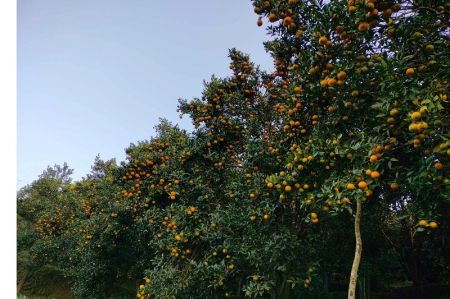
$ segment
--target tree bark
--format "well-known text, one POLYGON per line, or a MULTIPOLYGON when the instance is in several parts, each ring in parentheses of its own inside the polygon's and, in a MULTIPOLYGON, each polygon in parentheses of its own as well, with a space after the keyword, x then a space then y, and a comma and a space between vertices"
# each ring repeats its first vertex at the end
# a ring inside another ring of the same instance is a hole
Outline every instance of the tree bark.
POLYGON ((361 214, 361 198, 357 198, 356 201, 357 207, 355 217, 355 221, 354 225, 355 231, 355 239, 356 243, 355 248, 355 252, 350 278, 348 292, 348 299, 356 299, 356 287, 358 275, 358 271, 360 263, 362 250, 362 244, 360 228, 361 214))

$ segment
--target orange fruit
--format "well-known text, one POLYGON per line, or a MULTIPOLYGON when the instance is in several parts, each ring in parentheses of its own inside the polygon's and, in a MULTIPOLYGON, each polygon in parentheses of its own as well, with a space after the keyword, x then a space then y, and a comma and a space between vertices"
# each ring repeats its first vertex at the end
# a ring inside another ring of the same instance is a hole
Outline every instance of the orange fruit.
POLYGON ((390 188, 395 191, 399 189, 399 185, 396 183, 394 182, 390 184, 390 188))
POLYGON ((356 188, 354 184, 353 183, 349 183, 346 185, 346 189, 349 190, 355 190, 356 188))
POLYGON ((394 117, 398 115, 399 111, 397 108, 393 108, 390 112, 390 116, 393 116, 394 117))
POLYGON ((412 120, 416 121, 416 120, 420 119, 422 115, 420 114, 422 113, 415 111, 417 112, 413 112, 411 115, 412 120))
POLYGON ((367 183, 365 181, 361 181, 358 183, 358 187, 363 190, 367 188, 367 183))
POLYGON ((269 21, 272 23, 277 21, 278 19, 278 18, 275 14, 271 12, 268 17, 269 21))
POLYGON ((437 228, 438 226, 438 224, 436 222, 432 221, 429 223, 429 227, 433 229, 437 228))
POLYGON ((369 23, 365 22, 361 22, 358 26, 358 30, 361 32, 363 32, 369 29, 370 26, 369 23))
POLYGON ((260 18, 262 17, 258 18, 257 23, 258 26, 262 26, 263 24, 262 18, 260 18))
POLYGON ((340 71, 337 75, 338 80, 344 80, 346 77, 346 72, 344 71, 340 71))
POLYGON ((321 36, 319 39, 319 43, 322 45, 326 45, 328 42, 328 40, 326 36, 321 36))
POLYGON ((438 170, 442 169, 443 168, 443 164, 441 162, 437 162, 434 164, 434 168, 438 170))
POLYGON ((423 226, 424 227, 428 225, 427 221, 425 220, 420 220, 418 223, 419 226, 423 226))
POLYGON ((408 76, 412 76, 413 75, 415 71, 414 68, 408 68, 406 71, 406 75, 408 76))
POLYGON ((372 179, 376 180, 380 177, 380 173, 377 171, 373 171, 370 175, 372 179))
POLYGON ((336 83, 336 80, 333 78, 329 78, 327 82, 327 84, 329 87, 333 87, 336 83))
POLYGON ((292 25, 290 24, 294 23, 294 19, 293 21, 292 17, 288 16, 284 18, 284 25, 287 26, 292 25))

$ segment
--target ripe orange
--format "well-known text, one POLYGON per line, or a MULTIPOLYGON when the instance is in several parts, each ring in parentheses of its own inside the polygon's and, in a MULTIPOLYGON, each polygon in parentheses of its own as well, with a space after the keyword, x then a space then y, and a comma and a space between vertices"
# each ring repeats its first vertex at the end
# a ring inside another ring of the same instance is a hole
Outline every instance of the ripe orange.
POLYGON ((285 186, 285 191, 287 192, 291 192, 292 191, 292 187, 290 185, 286 185, 288 186, 285 186))
POLYGON ((332 78, 329 78, 327 82, 327 84, 329 87, 333 87, 336 83, 336 79, 332 78))
POLYGON ((415 111, 417 112, 413 112, 411 115, 412 120, 416 121, 416 120, 420 119, 422 115, 420 114, 422 113, 415 111))
POLYGON ((378 157, 375 155, 371 155, 370 158, 370 162, 372 162, 373 163, 378 161, 378 157))
POLYGON ((341 71, 337 74, 337 78, 340 80, 344 80, 346 77, 346 73, 345 71, 341 71))
POLYGON ((319 43, 322 45, 326 45, 328 42, 328 40, 326 36, 321 36, 319 39, 319 43))
POLYGON ((398 115, 399 111, 397 108, 393 108, 390 112, 390 116, 393 116, 394 117, 398 115))
POLYGON ((278 18, 275 14, 271 12, 268 17, 269 21, 272 23, 277 21, 278 19, 278 18))
POLYGON ((258 26, 262 26, 263 24, 262 18, 260 18, 262 17, 258 18, 257 23, 258 26))
POLYGON ((414 68, 408 68, 406 71, 406 75, 408 76, 412 76, 413 75, 415 71, 414 68))
POLYGON ((434 164, 434 168, 438 170, 442 169, 443 168, 443 164, 441 162, 437 162, 434 164))
POLYGON ((390 188, 395 191, 399 189, 399 185, 396 183, 394 182, 390 184, 390 188))
POLYGON ((367 188, 367 183, 365 181, 361 181, 358 183, 358 187, 363 190, 367 188))
POLYGON ((436 222, 432 221, 429 223, 429 227, 433 229, 437 228, 438 226, 438 224, 436 222))
POLYGON ((266 221, 270 219, 270 215, 268 214, 264 214, 263 217, 264 221, 265 219, 266 221))
POLYGON ((361 32, 363 32, 369 29, 370 26, 369 23, 365 22, 361 22, 358 26, 358 30, 361 32))
POLYGON ((428 224, 426 220, 420 220, 418 223, 419 227, 420 226, 426 227, 428 224))
POLYGON ((290 26, 293 22, 294 24, 294 19, 293 21, 292 17, 288 16, 284 18, 283 22, 285 26, 290 26))
POLYGON ((356 188, 354 184, 353 183, 349 183, 346 185, 346 189, 349 190, 355 190, 356 188))
POLYGON ((380 173, 377 171, 373 171, 370 175, 372 179, 376 180, 380 177, 380 173))
POLYGON ((427 123, 422 121, 423 122, 419 122, 417 125, 417 129, 420 131, 423 131, 428 128, 428 124, 427 123))
POLYGON ((274 185, 272 185, 274 184, 270 182, 268 183, 267 184, 267 188, 272 189, 274 185))
POLYGON ((417 123, 413 123, 411 124, 410 124, 408 128, 410 130, 408 131, 414 132, 419 130, 419 125, 417 123))

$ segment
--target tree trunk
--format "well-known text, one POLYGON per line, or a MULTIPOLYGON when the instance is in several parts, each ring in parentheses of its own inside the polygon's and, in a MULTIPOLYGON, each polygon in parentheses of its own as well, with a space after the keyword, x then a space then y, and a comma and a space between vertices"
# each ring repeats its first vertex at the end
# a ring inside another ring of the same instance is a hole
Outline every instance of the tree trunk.
POLYGON ((348 293, 348 299, 356 299, 356 287, 358 275, 358 271, 361 258, 362 248, 362 244, 360 228, 361 212, 361 198, 356 199, 357 206, 354 225, 355 229, 355 238, 356 242, 355 249, 355 253, 352 267, 351 272, 348 293))

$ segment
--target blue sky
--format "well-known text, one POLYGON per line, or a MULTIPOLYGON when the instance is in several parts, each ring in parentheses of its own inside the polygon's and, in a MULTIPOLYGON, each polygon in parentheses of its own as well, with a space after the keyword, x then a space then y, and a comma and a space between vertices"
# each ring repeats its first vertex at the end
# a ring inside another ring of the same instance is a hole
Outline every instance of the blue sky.
POLYGON ((120 161, 124 159, 124 149, 132 142, 150 138, 160 117, 165 118, 188 130, 192 128, 187 117, 180 120, 176 111, 179 98, 191 99, 202 94, 203 80, 208 80, 212 74, 227 76, 231 74, 229 68, 228 49, 235 47, 251 55, 251 60, 265 69, 272 69, 271 57, 264 51, 262 42, 269 39, 263 28, 255 26, 257 18, 250 1, 240 0, 155 1, 145 0, 112 1, 98 0, 18 0, 17 33, 17 183, 19 187, 32 182, 49 165, 67 163, 75 170, 74 179, 79 179, 90 171, 90 167, 96 155, 100 154, 103 159, 116 158, 120 161))

